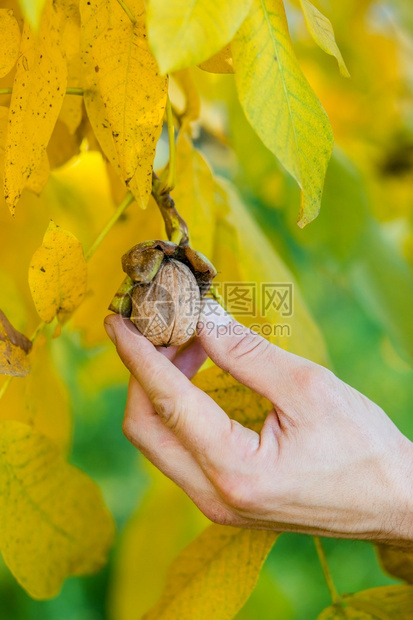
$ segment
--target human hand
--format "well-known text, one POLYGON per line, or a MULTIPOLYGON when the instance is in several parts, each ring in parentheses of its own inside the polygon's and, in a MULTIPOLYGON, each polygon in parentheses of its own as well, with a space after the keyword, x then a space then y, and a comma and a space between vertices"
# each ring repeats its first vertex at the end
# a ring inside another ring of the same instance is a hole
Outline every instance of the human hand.
POLYGON ((382 409, 321 366, 278 348, 233 320, 216 304, 217 314, 208 315, 208 330, 202 328, 197 339, 179 352, 175 348, 157 349, 128 321, 119 316, 106 317, 105 326, 131 376, 123 429, 128 439, 151 461, 186 492, 205 515, 215 522, 237 526, 301 532, 328 536, 370 539, 409 547, 413 538, 413 444, 401 434, 382 409), (259 434, 230 419, 211 398, 189 381, 208 356, 220 367, 230 372, 235 378, 272 402, 274 407, 259 434))

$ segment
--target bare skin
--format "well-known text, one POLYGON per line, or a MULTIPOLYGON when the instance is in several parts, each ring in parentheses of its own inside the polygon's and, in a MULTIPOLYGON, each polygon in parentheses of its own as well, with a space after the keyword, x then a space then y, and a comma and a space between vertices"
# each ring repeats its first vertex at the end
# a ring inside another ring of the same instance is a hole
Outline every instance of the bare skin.
POLYGON ((147 458, 186 492, 206 516, 216 523, 252 528, 292 531, 337 537, 367 539, 413 549, 413 444, 396 427, 381 408, 321 366, 278 348, 232 319, 216 304, 216 314, 208 314, 208 329, 200 329, 198 337, 184 349, 157 349, 128 321, 119 316, 106 317, 105 327, 121 358, 131 373, 123 430, 126 436, 147 458), (270 400, 274 406, 259 434, 229 419, 225 412, 206 394, 189 381, 208 356, 239 381, 270 400))

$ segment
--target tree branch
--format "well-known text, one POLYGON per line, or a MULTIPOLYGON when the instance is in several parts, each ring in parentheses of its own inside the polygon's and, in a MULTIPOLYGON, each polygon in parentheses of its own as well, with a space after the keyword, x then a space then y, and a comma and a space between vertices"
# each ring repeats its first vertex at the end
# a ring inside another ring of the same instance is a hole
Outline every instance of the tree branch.
POLYGON ((174 189, 175 185, 176 155, 175 136, 174 117, 171 102, 169 96, 167 98, 166 111, 168 135, 169 147, 169 160, 161 176, 162 186, 162 192, 169 193, 174 189))

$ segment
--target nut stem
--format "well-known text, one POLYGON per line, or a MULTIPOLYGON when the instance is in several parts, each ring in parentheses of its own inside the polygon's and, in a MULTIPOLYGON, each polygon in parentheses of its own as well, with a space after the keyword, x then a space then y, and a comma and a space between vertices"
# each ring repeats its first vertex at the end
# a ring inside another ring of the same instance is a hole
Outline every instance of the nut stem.
POLYGON ((152 194, 159 208, 165 223, 165 227, 168 239, 178 245, 185 246, 189 244, 189 237, 187 224, 179 214, 175 206, 175 204, 169 193, 163 189, 161 181, 154 171, 152 174, 152 194))

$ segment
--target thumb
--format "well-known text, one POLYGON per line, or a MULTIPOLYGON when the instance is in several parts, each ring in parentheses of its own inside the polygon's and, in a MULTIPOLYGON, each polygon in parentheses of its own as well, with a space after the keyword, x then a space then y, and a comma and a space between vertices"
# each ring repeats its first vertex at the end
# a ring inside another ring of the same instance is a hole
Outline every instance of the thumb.
POLYGON ((295 358, 300 359, 274 345, 255 332, 235 320, 214 300, 208 298, 204 302, 200 320, 197 327, 198 336, 205 351, 212 360, 221 368, 227 371, 237 380, 273 402, 279 392, 282 385, 287 386, 290 382, 288 378, 289 370, 295 358))

